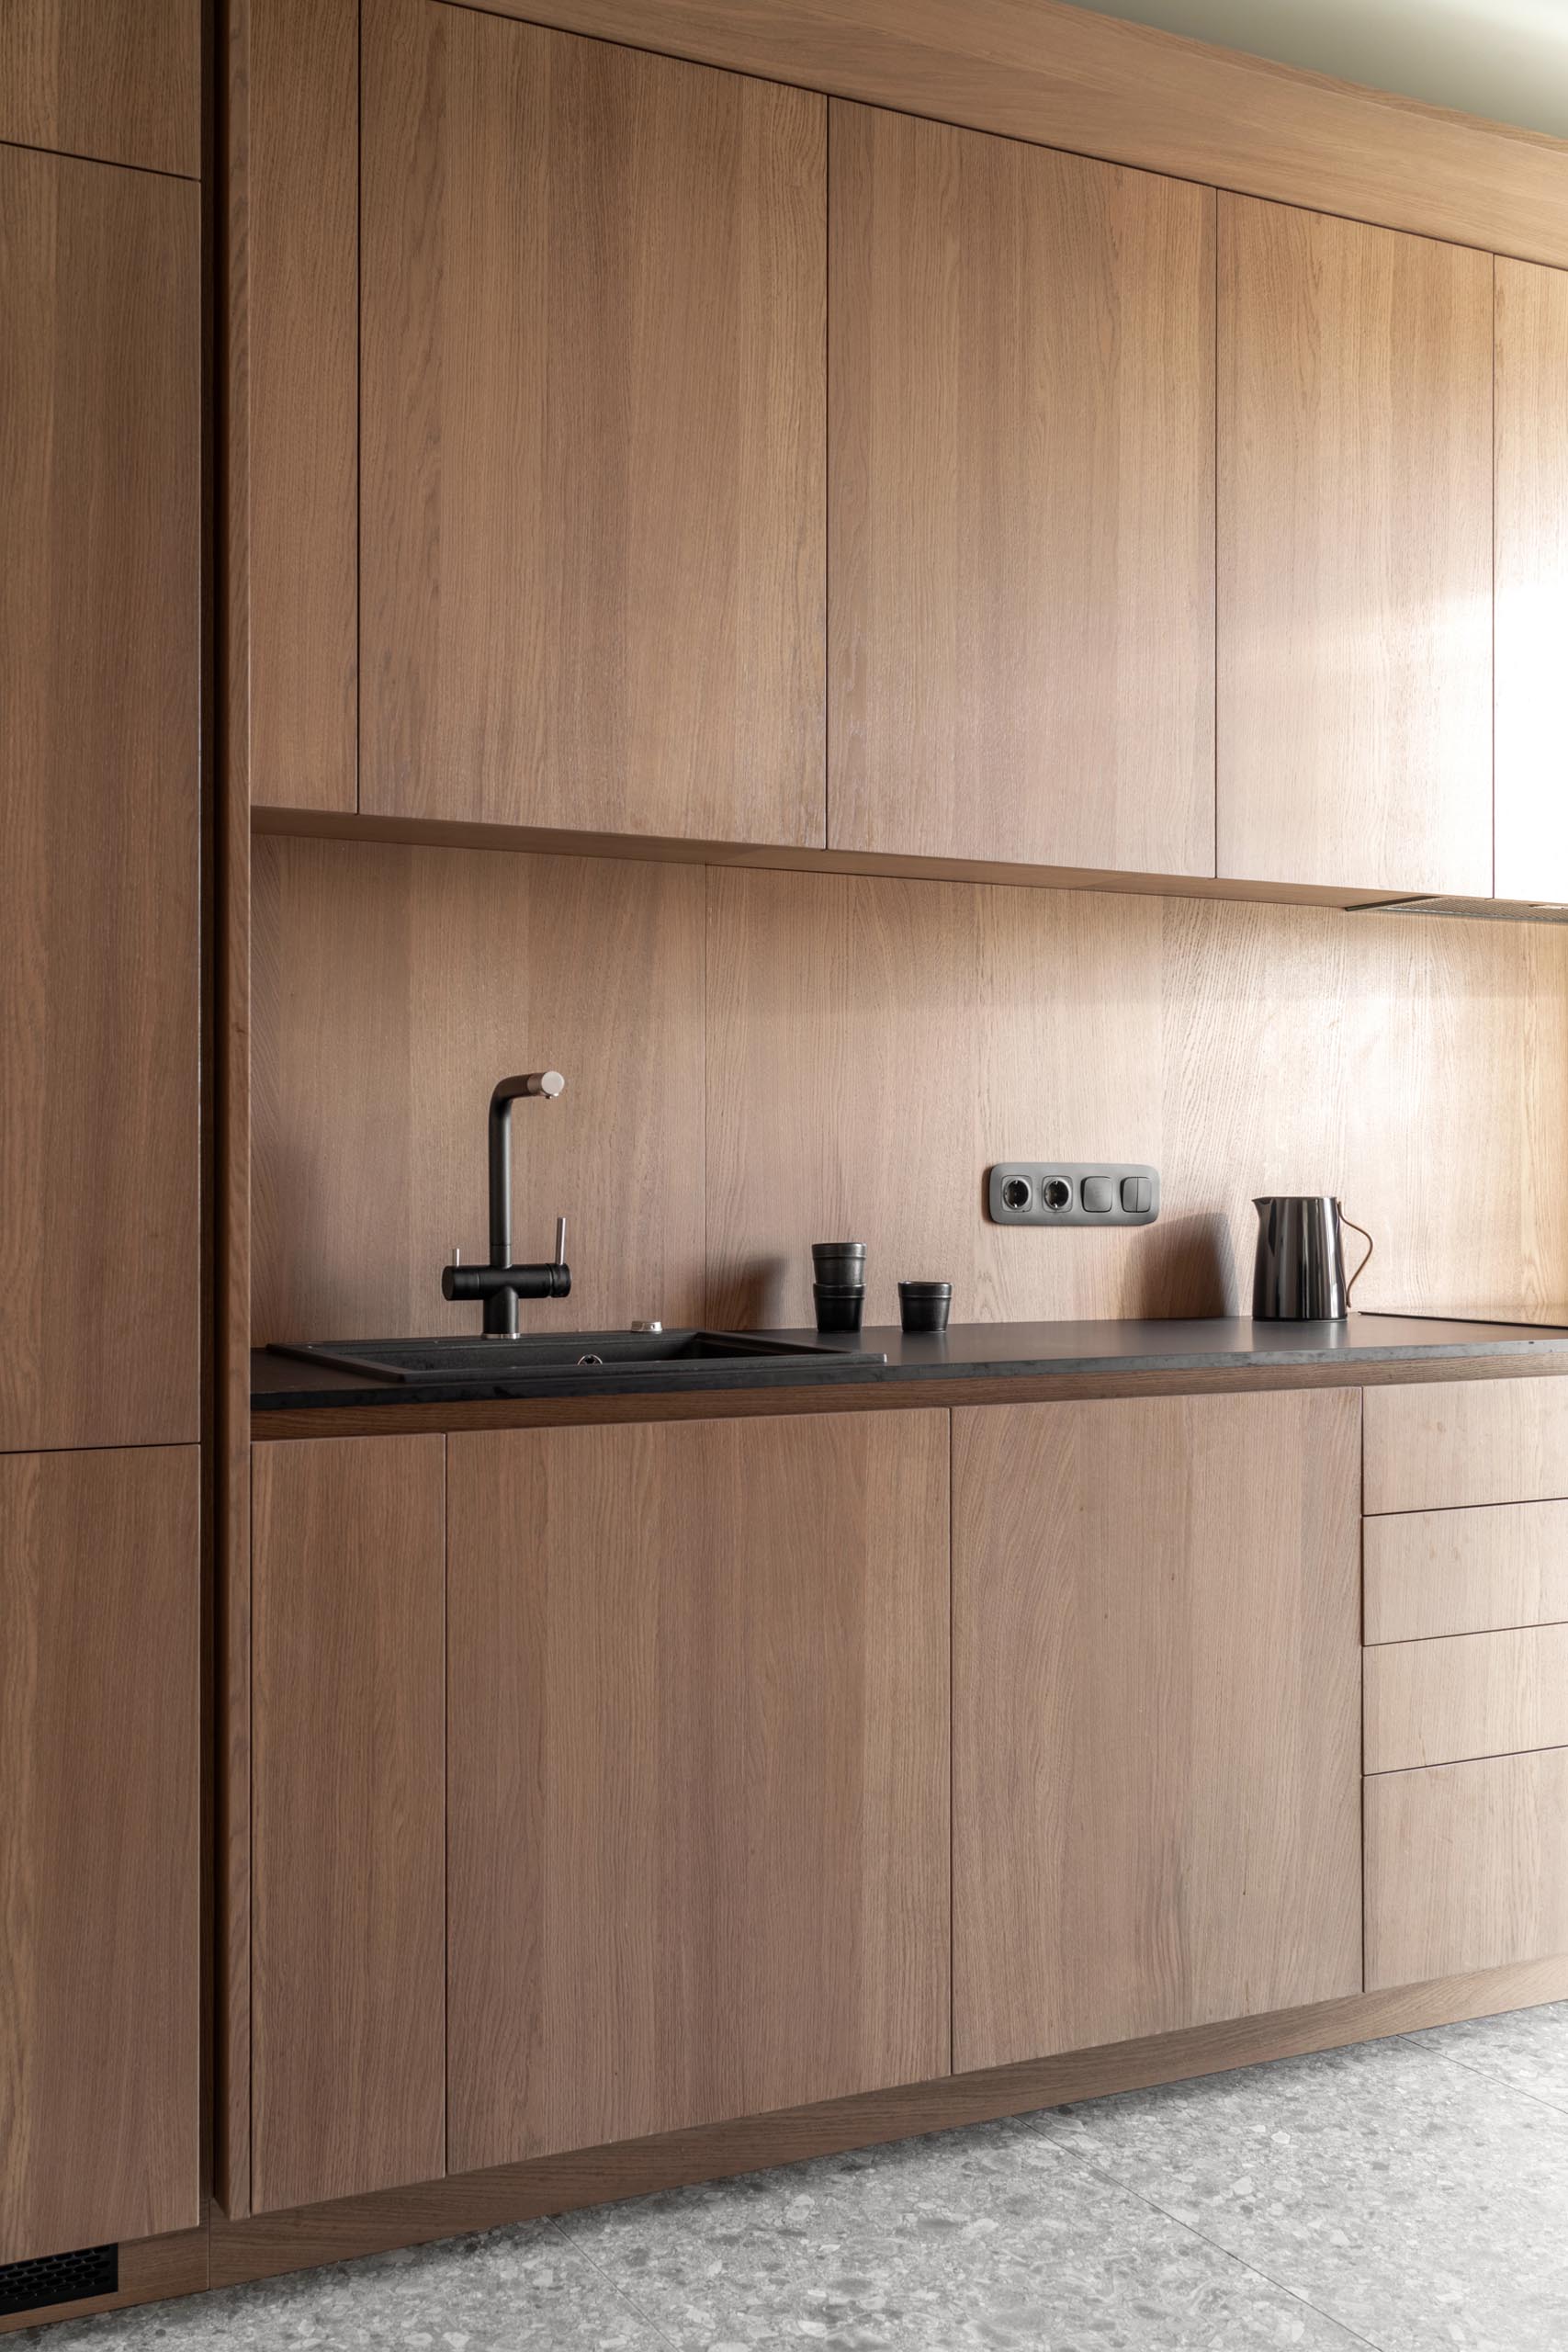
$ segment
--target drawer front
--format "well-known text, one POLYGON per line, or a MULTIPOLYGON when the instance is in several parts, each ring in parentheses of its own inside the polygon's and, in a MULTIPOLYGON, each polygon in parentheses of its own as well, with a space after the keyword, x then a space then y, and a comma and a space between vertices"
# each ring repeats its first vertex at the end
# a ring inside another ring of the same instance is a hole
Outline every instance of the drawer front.
POLYGON ((1530 1377, 1371 1388, 1364 1396, 1364 1508, 1370 1514, 1568 1498, 1568 1379, 1530 1377))
POLYGON ((1365 1641, 1374 1645, 1568 1621, 1568 1501, 1549 1501, 1369 1517, 1364 1527, 1365 1641))
POLYGON ((1367 1895, 1366 1984, 1369 1991, 1568 1953, 1568 1749, 1561 1749, 1368 1778, 1365 1786, 1367 1895))
POLYGON ((1369 1775, 1568 1745, 1568 1624, 1394 1644, 1367 1651, 1364 1659, 1364 1765, 1369 1775))

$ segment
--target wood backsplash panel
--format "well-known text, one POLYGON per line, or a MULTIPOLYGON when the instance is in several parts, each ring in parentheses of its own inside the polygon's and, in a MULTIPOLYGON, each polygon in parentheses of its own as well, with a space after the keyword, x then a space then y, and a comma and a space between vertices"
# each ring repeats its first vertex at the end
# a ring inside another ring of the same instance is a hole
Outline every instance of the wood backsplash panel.
POLYGON ((716 869, 709 874, 708 1311, 717 1321, 808 1321, 810 1240, 845 1234, 871 1244, 869 1320, 895 1320, 899 1276, 952 1278, 955 1319, 1247 1311, 1258 1192, 1335 1191, 1380 1243, 1357 1304, 1412 1306, 1562 1297, 1568 1289, 1568 934, 1551 929, 1221 902, 716 869), (1159 1224, 1118 1231, 998 1229, 983 1215, 984 1172, 997 1159, 1053 1157, 1151 1160, 1165 1180, 1159 1224))
POLYGON ((527 1328, 621 1326, 639 1315, 700 1320, 704 1306, 704 872, 694 866, 258 837, 254 844, 254 1332, 258 1341, 477 1330, 477 1308, 443 1302, 438 1281, 454 1242, 482 1259, 487 1237, 486 1113, 493 1081, 517 1069, 559 1067, 569 1084, 558 1103, 524 1102, 514 1111, 514 1248, 519 1259, 548 1258, 556 1213, 567 1214, 574 1289, 569 1300, 528 1304, 527 1328))

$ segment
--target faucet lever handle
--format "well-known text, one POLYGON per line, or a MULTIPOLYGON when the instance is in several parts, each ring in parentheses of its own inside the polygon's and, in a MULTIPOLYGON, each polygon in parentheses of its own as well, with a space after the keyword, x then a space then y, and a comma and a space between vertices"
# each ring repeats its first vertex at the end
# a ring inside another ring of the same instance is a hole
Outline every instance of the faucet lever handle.
POLYGON ((554 1264, 558 1267, 564 1267, 566 1263, 566 1238, 567 1220, 564 1216, 558 1216, 556 1222, 556 1238, 554 1264))

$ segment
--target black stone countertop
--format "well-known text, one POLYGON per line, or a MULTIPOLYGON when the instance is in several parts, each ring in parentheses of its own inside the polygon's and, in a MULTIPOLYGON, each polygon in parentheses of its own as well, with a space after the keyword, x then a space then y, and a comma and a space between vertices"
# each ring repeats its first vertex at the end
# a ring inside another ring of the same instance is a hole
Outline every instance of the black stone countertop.
MULTIPOLYGON (((893 1327, 869 1328, 841 1347, 886 1352, 886 1365, 821 1367, 820 1362, 793 1359, 758 1368, 678 1364, 641 1371, 608 1366, 597 1373, 566 1372, 520 1391, 501 1381, 388 1383, 259 1350, 252 1357, 252 1410, 456 1403, 514 1395, 572 1396, 730 1390, 818 1384, 825 1378, 837 1386, 1061 1375, 1281 1368, 1450 1359, 1540 1358, 1568 1352, 1568 1329, 1380 1314, 1352 1314, 1343 1324, 1258 1322, 1244 1317, 1182 1320, 1110 1319, 954 1325, 941 1337, 907 1336, 893 1327)), ((772 1336, 817 1340, 815 1331, 795 1330, 772 1336)))

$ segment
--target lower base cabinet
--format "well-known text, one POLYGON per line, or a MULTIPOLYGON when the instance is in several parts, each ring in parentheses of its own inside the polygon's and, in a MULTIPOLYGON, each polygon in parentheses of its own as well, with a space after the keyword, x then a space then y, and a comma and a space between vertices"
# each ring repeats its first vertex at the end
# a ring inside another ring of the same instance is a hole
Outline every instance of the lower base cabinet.
POLYGON ((1544 1959, 1568 1952, 1568 1747, 1370 1775, 1366 1782, 1367 1985, 1375 1990, 1544 1959))
POLYGON ((945 1412, 914 1410, 487 1433, 449 1440, 448 2129, 453 2172, 938 2076, 949 2069, 949 1429, 945 1412))
POLYGON ((1362 1989, 1359 1687, 1359 1396, 1352 1390, 976 1408, 953 1414, 954 2068, 961 2072, 1350 1995, 1362 1989))
POLYGON ((195 2227, 200 2213, 198 1448, 191 1446, 0 1455, 0 2264, 195 2227))

